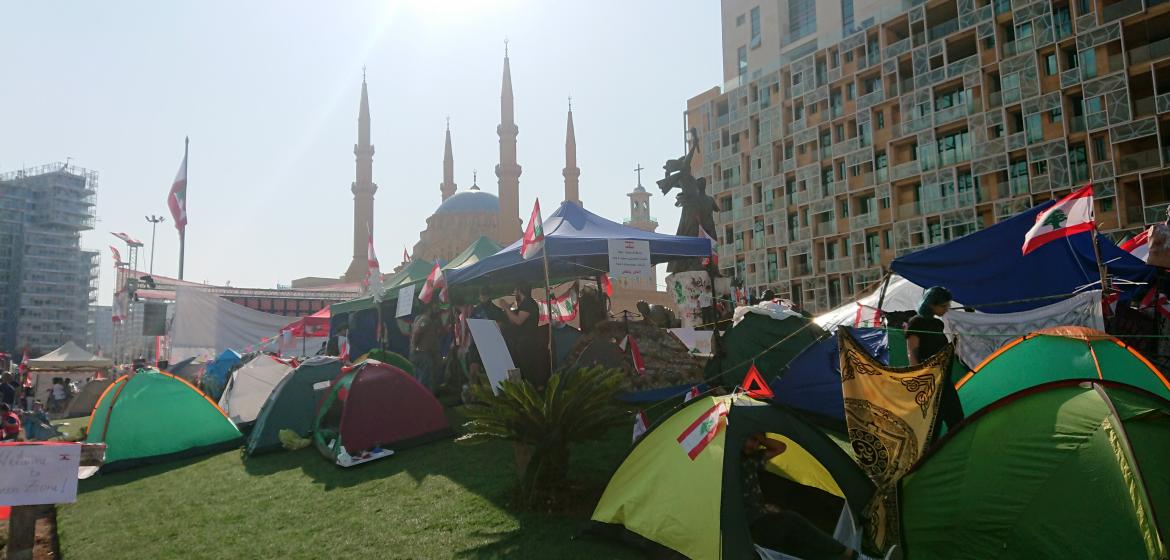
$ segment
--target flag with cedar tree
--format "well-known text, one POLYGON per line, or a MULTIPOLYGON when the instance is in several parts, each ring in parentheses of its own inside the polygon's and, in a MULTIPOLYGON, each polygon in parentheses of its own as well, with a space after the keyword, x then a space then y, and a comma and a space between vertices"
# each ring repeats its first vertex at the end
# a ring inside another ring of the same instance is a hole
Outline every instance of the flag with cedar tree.
POLYGON ((545 239, 539 201, 537 198, 528 223, 525 230, 521 247, 521 255, 523 259, 527 260, 539 254, 543 251, 545 239))

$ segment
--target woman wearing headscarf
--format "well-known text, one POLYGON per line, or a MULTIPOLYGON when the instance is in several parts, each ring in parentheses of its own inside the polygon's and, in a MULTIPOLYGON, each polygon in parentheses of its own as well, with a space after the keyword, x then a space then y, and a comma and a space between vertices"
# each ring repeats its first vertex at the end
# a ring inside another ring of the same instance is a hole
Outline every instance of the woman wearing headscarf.
MULTIPOLYGON (((948 311, 953 299, 951 293, 944 287, 937 286, 926 289, 916 314, 907 324, 905 333, 908 360, 910 365, 917 365, 927 360, 950 342, 944 332, 944 323, 940 318, 948 311)), ((939 417, 947 426, 948 430, 953 430, 963 418, 964 414, 957 392, 951 379, 948 365, 942 388, 939 417)))

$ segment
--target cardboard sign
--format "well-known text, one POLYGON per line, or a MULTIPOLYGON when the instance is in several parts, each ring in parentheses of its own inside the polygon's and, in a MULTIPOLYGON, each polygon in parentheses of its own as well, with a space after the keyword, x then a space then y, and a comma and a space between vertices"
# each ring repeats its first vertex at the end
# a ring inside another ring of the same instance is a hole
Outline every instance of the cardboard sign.
POLYGON ((632 280, 636 281, 650 278, 651 272, 651 255, 648 240, 635 240, 609 239, 608 244, 609 274, 612 278, 632 280))
POLYGON ((395 318, 411 315, 412 307, 415 294, 416 285, 412 284, 398 289, 398 295, 396 313, 395 318))
POLYGON ((499 383, 508 378, 509 371, 516 369, 497 323, 489 319, 469 319, 467 323, 479 353, 494 394, 498 394, 499 383))
POLYGON ((24 505, 71 503, 76 502, 78 477, 81 452, 81 443, 5 443, 0 445, 0 504, 13 506, 24 505))

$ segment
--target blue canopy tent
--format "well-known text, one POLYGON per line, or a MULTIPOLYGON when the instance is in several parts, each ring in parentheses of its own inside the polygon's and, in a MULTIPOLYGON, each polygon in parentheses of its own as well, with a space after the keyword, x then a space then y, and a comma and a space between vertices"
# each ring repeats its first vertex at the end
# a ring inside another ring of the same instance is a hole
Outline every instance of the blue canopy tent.
MULTIPOLYGON (((893 261, 891 269, 919 286, 946 286, 951 292, 955 300, 983 312, 1000 313, 1023 311, 1047 305, 1064 298, 1087 286, 1099 287, 1100 279, 1090 233, 1083 233, 1050 242, 1026 255, 1021 250, 1026 232, 1034 225, 1037 215, 1056 202, 1049 201, 1009 219, 953 241, 906 255, 893 261)), ((1135 283, 1145 283, 1153 276, 1154 269, 1119 247, 1105 236, 1098 236, 1100 252, 1109 274, 1122 294, 1122 299, 1127 300, 1138 287, 1135 283)))
POLYGON ((227 376, 231 368, 241 361, 243 355, 232 349, 226 349, 205 368, 203 376, 201 380, 201 385, 204 391, 209 394, 216 394, 221 393, 226 383, 227 376))
MULTIPOLYGON (((834 334, 822 339, 806 349, 790 362, 788 366, 769 383, 774 395, 773 400, 791 407, 844 422, 843 401, 841 386, 838 335, 834 334)), ((857 328, 852 330, 854 337, 870 354, 884 363, 888 363, 889 344, 886 330, 881 328, 857 328)))
MULTIPOLYGON (((563 279, 593 276, 608 271, 608 240, 648 240, 652 265, 684 258, 707 257, 711 250, 710 240, 701 238, 661 234, 624 226, 594 214, 571 202, 563 202, 557 210, 543 221, 545 248, 548 252, 550 278, 563 279)), ((523 241, 517 241, 498 252, 466 267, 446 272, 448 284, 452 286, 473 282, 504 286, 523 281, 534 283, 536 279, 544 280, 542 258, 523 259, 519 253, 523 241)))

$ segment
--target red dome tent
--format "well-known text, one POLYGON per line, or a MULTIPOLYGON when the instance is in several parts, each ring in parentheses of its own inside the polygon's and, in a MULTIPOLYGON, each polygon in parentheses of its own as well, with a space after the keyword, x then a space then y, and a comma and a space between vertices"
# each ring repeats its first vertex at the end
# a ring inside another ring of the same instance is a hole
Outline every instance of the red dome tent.
POLYGON ((318 410, 314 430, 314 441, 319 451, 339 465, 348 466, 379 458, 392 453, 388 448, 403 448, 439 439, 451 432, 443 408, 430 392, 411 376, 399 369, 375 360, 366 360, 346 370, 332 383, 318 410))

